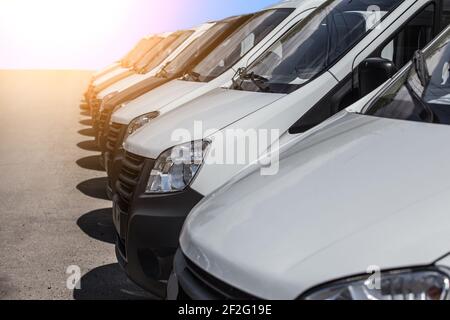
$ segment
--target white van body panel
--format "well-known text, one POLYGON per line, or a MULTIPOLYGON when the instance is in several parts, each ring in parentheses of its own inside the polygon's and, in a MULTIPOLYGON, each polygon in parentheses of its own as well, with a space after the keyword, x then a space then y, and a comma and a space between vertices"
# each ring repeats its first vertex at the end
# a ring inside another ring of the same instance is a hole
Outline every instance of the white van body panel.
POLYGON ((139 116, 154 111, 160 111, 162 103, 169 99, 178 99, 190 92, 195 91, 202 87, 203 83, 188 81, 174 80, 159 87, 127 103, 112 115, 112 122, 127 125, 134 119, 139 116))
POLYGON ((189 81, 179 80, 175 80, 160 87, 154 89, 137 99, 129 102, 112 116, 112 120, 117 123, 127 125, 134 119, 146 113, 156 111, 160 111, 162 115, 181 106, 184 104, 228 83, 239 68, 244 67, 253 62, 257 57, 274 43, 277 39, 294 25, 311 13, 313 9, 322 4, 325 0, 310 0, 306 1, 289 1, 267 8, 290 8, 293 6, 297 9, 261 41, 230 69, 215 79, 207 83, 202 83, 190 82, 190 84, 185 84, 189 81))
MULTIPOLYGON (((207 136, 214 142, 218 137, 223 136, 226 129, 278 130, 278 137, 284 135, 292 125, 334 88, 339 81, 352 73, 354 66, 354 58, 369 45, 376 47, 380 45, 396 33, 396 29, 390 27, 386 30, 377 27, 332 67, 329 72, 324 73, 308 84, 292 93, 275 99, 271 99, 271 94, 263 95, 260 100, 252 99, 248 92, 231 90, 221 91, 221 95, 211 94, 217 99, 200 98, 192 101, 161 117, 157 118, 130 137, 125 143, 125 150, 141 156, 151 158, 157 158, 163 151, 177 144, 171 141, 171 136, 174 131, 181 128, 191 130, 195 120, 202 120, 208 122, 208 115, 200 113, 196 116, 191 112, 190 119, 191 123, 187 123, 188 118, 183 116, 181 122, 176 113, 189 114, 185 109, 198 111, 208 109, 211 113, 215 110, 214 118, 231 118, 235 120, 227 124, 223 120, 220 124, 224 127, 217 127, 222 131, 207 136), (253 111, 239 120, 227 112, 239 106, 245 107, 249 102, 253 111), (233 99, 227 99, 226 94, 233 94, 233 99), (235 99, 242 94, 242 100, 235 99), (223 101, 231 101, 227 106, 223 101), (261 104, 255 106, 255 101, 261 104), (166 134, 161 136, 161 130, 166 134), (161 125, 157 124, 161 121, 161 125)), ((190 187, 202 195, 207 195, 227 181, 247 164, 235 165, 209 164, 207 159, 190 187)), ((412 6, 410 1, 404 2, 389 15, 385 18, 383 26, 389 26, 400 20, 402 24, 415 15, 430 0, 418 0, 419 5, 412 6)), ((260 150, 260 155, 264 154, 268 150, 260 150)))
POLYGON ((97 87, 119 75, 123 74, 124 73, 130 72, 130 69, 119 66, 121 67, 116 68, 110 72, 102 76, 93 82, 93 85, 97 87))
MULTIPOLYGON (((353 58, 369 44, 375 47, 379 46, 396 32, 396 28, 389 28, 387 33, 380 29, 376 29, 364 39, 331 69, 330 73, 326 73, 305 86, 255 113, 230 125, 227 129, 278 130, 280 135, 285 134, 294 123, 299 119, 326 95, 330 92, 337 83, 337 79, 341 80, 346 78, 357 65, 354 65, 353 58), (331 73, 336 70, 340 70, 339 77, 333 77, 331 73), (321 91, 316 89, 321 87, 321 91)), ((192 185, 193 189, 202 194, 206 195, 217 188, 242 169, 246 165, 223 165, 219 164, 213 165, 205 163, 192 185)), ((422 5, 411 7, 407 12, 401 11, 408 8, 412 5, 404 3, 383 21, 394 23, 401 15, 403 24, 418 11, 427 1, 419 1, 422 5)), ((261 150, 261 156, 267 150, 261 150)), ((219 136, 224 134, 220 131, 219 136)), ((210 138, 214 141, 214 136, 210 138)))
POLYGON ((181 237, 181 246, 185 254, 204 270, 235 287, 263 299, 295 299, 313 287, 336 279, 363 274, 374 264, 385 270, 416 266, 430 265, 448 253, 450 238, 448 227, 450 220, 447 203, 450 196, 450 171, 441 169, 447 167, 450 151, 442 146, 446 144, 450 130, 449 126, 379 118, 352 114, 345 111, 318 132, 301 141, 282 155, 280 174, 268 178, 255 171, 236 184, 219 191, 197 206, 188 218, 181 237), (418 169, 431 163, 426 170, 418 169), (283 211, 278 207, 283 202, 283 211))
POLYGON ((208 137, 205 133, 210 132, 212 134, 234 122, 285 96, 284 94, 261 93, 232 90, 218 88, 178 109, 159 117, 150 125, 144 127, 125 141, 125 149, 130 152, 149 158, 156 159, 161 152, 175 145, 208 137), (202 120, 202 132, 197 132, 194 128, 196 120, 202 120), (188 132, 188 135, 181 138, 180 133, 188 132))
POLYGON ((114 84, 106 89, 102 91, 98 94, 98 98, 102 99, 109 94, 115 92, 119 92, 140 82, 144 80, 152 77, 156 75, 163 68, 165 64, 173 60, 187 47, 198 38, 204 34, 208 30, 216 24, 214 23, 206 23, 195 29, 195 32, 181 45, 168 57, 158 66, 149 72, 145 74, 134 74, 114 84))

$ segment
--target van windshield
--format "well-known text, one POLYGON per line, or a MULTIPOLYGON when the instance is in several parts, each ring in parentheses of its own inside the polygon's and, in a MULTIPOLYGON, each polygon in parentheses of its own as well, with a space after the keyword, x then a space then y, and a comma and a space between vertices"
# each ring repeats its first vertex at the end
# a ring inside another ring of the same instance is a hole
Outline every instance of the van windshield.
POLYGON ((164 72, 167 76, 171 77, 175 76, 180 73, 184 73, 190 66, 193 60, 197 58, 204 53, 205 48, 218 39, 228 28, 230 23, 233 23, 235 19, 230 19, 229 21, 223 22, 219 22, 209 29, 185 49, 173 60, 164 68, 164 72))
POLYGON ((363 114, 387 118, 414 121, 444 124, 450 124, 450 31, 444 35, 442 39, 435 43, 428 49, 426 53, 417 52, 413 60, 412 66, 407 70, 373 103, 363 112, 363 114))
POLYGON ((333 65, 343 54, 354 46, 388 14, 405 0, 328 0, 309 16, 300 22, 289 31, 257 60, 244 71, 245 75, 241 74, 240 81, 234 83, 233 88, 242 90, 281 93, 291 93, 307 83, 316 76, 333 65))
POLYGON ((235 32, 218 46, 187 75, 184 80, 193 81, 206 82, 210 81, 219 76, 234 65, 256 45, 262 40, 293 12, 294 9, 289 8, 264 11, 256 14, 244 25, 235 32))
POLYGON ((152 37, 149 39, 144 39, 142 43, 136 47, 133 51, 128 54, 126 58, 123 62, 123 67, 130 68, 134 68, 137 63, 155 46, 163 40, 165 38, 159 37, 152 37))
POLYGON ((157 44, 152 47, 147 53, 136 65, 136 71, 140 73, 144 73, 148 72, 152 70, 159 65, 180 45, 194 32, 192 31, 187 31, 185 32, 172 34, 165 38, 157 44))

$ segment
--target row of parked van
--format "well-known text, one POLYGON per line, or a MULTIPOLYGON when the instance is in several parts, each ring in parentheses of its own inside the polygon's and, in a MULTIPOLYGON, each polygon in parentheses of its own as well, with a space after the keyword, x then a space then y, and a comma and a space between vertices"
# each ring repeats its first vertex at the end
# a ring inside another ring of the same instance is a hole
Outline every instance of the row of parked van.
POLYGON ((284 1, 258 12, 206 23, 193 29, 149 36, 141 40, 125 58, 94 75, 81 107, 91 113, 97 143, 102 153, 101 161, 108 175, 107 191, 113 202, 113 219, 117 234, 116 251, 119 262, 130 279, 157 296, 173 299, 409 299, 436 300, 450 298, 450 216, 448 209, 450 194, 450 149, 447 145, 450 135, 450 40, 450 0, 299 0, 284 1))

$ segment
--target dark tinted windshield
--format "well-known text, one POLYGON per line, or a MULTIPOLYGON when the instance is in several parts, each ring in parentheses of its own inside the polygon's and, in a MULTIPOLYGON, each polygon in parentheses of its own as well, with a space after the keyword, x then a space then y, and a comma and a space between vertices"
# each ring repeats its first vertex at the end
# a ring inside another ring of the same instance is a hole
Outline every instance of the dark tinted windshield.
POLYGON ((134 47, 132 51, 129 52, 122 62, 123 67, 125 67, 129 68, 134 66, 149 50, 160 42, 164 38, 158 37, 152 37, 147 39, 147 38, 143 39, 134 47))
POLYGON ((359 42, 367 32, 374 28, 383 17, 397 7, 404 0, 329 0, 304 20, 300 22, 287 33, 282 38, 247 69, 247 73, 258 75, 258 83, 254 80, 247 80, 242 83, 240 88, 245 90, 284 93, 290 93, 306 83, 336 62, 339 57, 359 42))
POLYGON ((193 31, 187 31, 185 32, 172 34, 165 38, 160 42, 156 45, 151 48, 147 53, 136 65, 136 69, 138 72, 145 73, 150 71, 159 65, 174 51, 191 35, 192 35, 193 31))
POLYGON ((170 76, 171 75, 176 75, 177 73, 184 72, 190 66, 191 62, 199 57, 210 44, 218 39, 228 28, 234 21, 234 19, 229 22, 219 22, 209 29, 202 35, 191 44, 184 50, 172 61, 164 68, 165 73, 170 76))
POLYGON ((415 121, 428 122, 446 124, 450 124, 450 32, 447 32, 439 42, 434 44, 423 56, 417 55, 413 65, 372 104, 363 113, 369 115, 388 118, 415 121))
POLYGON ((207 82, 219 76, 234 65, 257 44, 262 40, 293 12, 293 9, 277 9, 260 12, 256 14, 244 25, 236 31, 221 44, 217 47, 193 69, 193 74, 186 77, 186 80, 207 82))

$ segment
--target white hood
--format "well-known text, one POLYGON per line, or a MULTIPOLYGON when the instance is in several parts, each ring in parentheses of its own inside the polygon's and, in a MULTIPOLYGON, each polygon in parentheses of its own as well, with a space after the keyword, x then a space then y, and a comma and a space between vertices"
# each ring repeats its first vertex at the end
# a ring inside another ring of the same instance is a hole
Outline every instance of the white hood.
POLYGON ((337 279, 354 275, 365 274, 369 266, 376 265, 384 269, 428 265, 448 253, 450 240, 450 216, 448 209, 450 194, 450 150, 447 146, 450 133, 450 126, 376 118, 343 112, 340 117, 298 143, 281 155, 280 172, 274 176, 261 176, 259 171, 255 171, 234 184, 228 185, 207 198, 192 211, 185 225, 181 238, 181 248, 189 259, 214 276, 239 289, 264 299, 294 299, 312 287, 337 279))
POLYGON ((150 124, 145 126, 127 139, 125 143, 125 149, 130 152, 148 158, 156 158, 165 150, 178 144, 191 141, 187 139, 175 141, 172 138, 172 134, 177 130, 181 129, 189 132, 192 139, 200 139, 205 138, 213 134, 217 131, 281 98, 285 94, 261 93, 233 90, 218 88, 178 108, 155 119, 150 124), (198 137, 195 133, 194 126, 196 121, 202 121, 202 131, 198 137), (208 130, 208 134, 203 134, 208 130))
POLYGON ((155 111, 159 111, 161 108, 175 100, 205 85, 204 83, 199 82, 176 80, 174 80, 153 90, 152 90, 136 99, 129 102, 125 106, 114 113, 111 120, 116 123, 127 125, 134 119, 144 114, 155 111))
POLYGON ((97 79, 93 82, 93 85, 97 87, 100 86, 106 82, 122 74, 126 73, 130 71, 130 69, 121 67, 119 67, 114 69, 97 79))
POLYGON ((156 72, 151 71, 145 74, 133 74, 115 83, 102 91, 97 95, 99 99, 102 99, 108 95, 114 92, 120 92, 136 84, 147 79, 155 76, 156 72))

